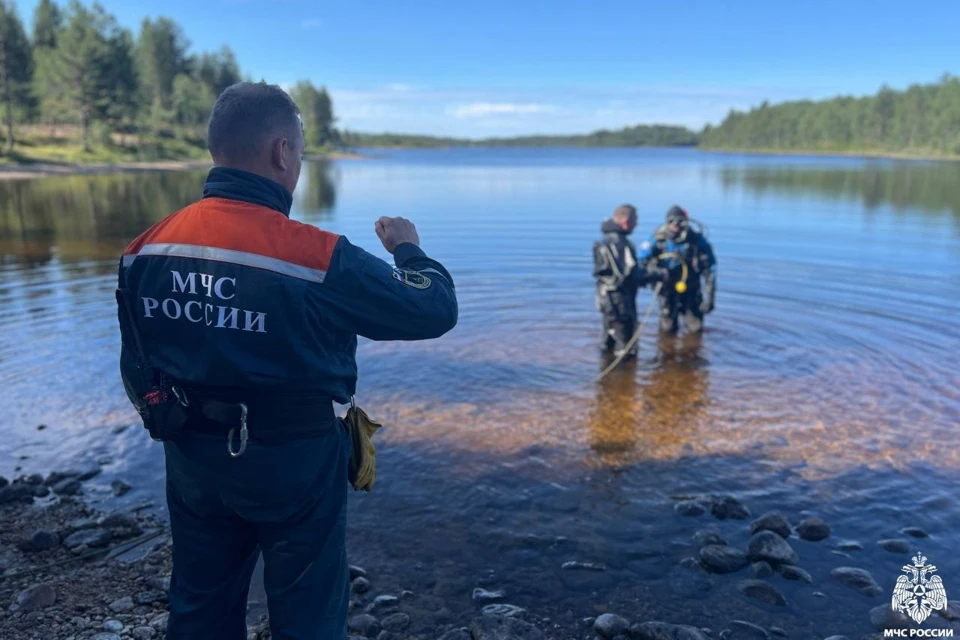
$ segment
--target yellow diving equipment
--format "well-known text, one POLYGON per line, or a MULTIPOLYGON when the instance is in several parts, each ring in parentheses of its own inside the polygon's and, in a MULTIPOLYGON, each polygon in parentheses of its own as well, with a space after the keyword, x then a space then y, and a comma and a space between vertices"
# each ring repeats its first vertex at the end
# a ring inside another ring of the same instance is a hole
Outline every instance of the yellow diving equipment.
POLYGON ((689 274, 689 270, 686 261, 681 258, 677 253, 673 252, 668 253, 664 253, 657 256, 657 260, 663 260, 667 258, 676 258, 680 261, 681 271, 681 279, 674 284, 675 291, 680 294, 686 293, 688 286, 686 282, 689 274))
POLYGON ((352 452, 348 468, 348 479, 355 490, 370 491, 373 487, 376 476, 375 448, 372 439, 373 433, 383 425, 373 422, 362 409, 358 408, 351 397, 351 406, 343 420, 352 442, 352 452))
POLYGON ((686 282, 688 275, 688 268, 685 262, 681 262, 681 279, 675 283, 675 289, 677 293, 682 294, 687 291, 687 286, 686 282))

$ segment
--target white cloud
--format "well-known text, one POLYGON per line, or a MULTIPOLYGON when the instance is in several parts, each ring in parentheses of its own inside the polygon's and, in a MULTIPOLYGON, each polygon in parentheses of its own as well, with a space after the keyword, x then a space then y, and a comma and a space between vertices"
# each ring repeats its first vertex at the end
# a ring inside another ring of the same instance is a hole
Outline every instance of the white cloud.
POLYGON ((478 138, 533 134, 557 134, 586 133, 600 128, 614 129, 637 124, 678 124, 698 129, 707 122, 718 123, 731 107, 746 108, 768 98, 771 102, 796 96, 778 87, 735 87, 731 88, 651 86, 566 87, 534 90, 511 87, 434 87, 398 82, 365 87, 334 87, 330 89, 339 126, 352 131, 428 134, 478 138))
POLYGON ((478 102, 459 106, 450 110, 449 113, 457 118, 466 118, 479 117, 502 114, 529 114, 550 112, 555 109, 550 105, 536 104, 499 103, 478 102))

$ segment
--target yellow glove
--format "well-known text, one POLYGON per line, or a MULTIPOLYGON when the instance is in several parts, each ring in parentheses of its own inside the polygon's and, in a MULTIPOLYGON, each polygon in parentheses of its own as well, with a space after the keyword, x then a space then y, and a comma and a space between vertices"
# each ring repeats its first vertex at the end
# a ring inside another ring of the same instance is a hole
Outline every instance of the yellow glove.
POLYGON ((352 442, 352 453, 348 471, 348 477, 355 490, 370 491, 375 483, 376 472, 375 448, 371 437, 382 425, 371 420, 364 411, 354 405, 348 410, 344 421, 352 442))

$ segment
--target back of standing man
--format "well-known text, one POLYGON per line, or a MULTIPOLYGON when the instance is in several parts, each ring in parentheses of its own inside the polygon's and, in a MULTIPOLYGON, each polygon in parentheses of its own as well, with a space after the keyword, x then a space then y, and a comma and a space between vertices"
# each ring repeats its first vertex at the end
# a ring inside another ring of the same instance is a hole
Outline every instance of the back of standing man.
MULTIPOLYGON (((637 225, 638 218, 636 208, 628 204, 622 204, 615 209, 612 217, 601 224, 602 240, 594 244, 594 264, 593 275, 596 280, 596 304, 603 317, 603 333, 601 337, 601 346, 604 352, 612 352, 615 357, 623 354, 634 333, 637 323, 636 296, 641 287, 663 281, 664 275, 660 272, 647 270, 646 265, 638 261, 636 248, 628 238, 637 225)), ((634 355, 635 351, 632 347, 629 355, 634 355)))
POLYGON ((425 256, 413 224, 402 218, 379 218, 374 228, 385 249, 394 255, 395 268, 340 236, 290 219, 291 197, 299 179, 304 142, 299 110, 286 93, 274 85, 242 83, 227 88, 216 101, 208 126, 208 146, 214 161, 200 200, 158 222, 132 242, 121 259, 117 300, 122 337, 121 372, 127 394, 153 438, 162 441, 166 458, 168 503, 173 539, 173 564, 167 637, 171 640, 244 640, 248 585, 260 552, 273 637, 285 640, 333 640, 345 638, 349 593, 345 532, 351 440, 333 405, 351 402, 357 382, 357 335, 376 340, 421 340, 439 337, 456 326, 458 309, 452 277, 440 263, 425 256))

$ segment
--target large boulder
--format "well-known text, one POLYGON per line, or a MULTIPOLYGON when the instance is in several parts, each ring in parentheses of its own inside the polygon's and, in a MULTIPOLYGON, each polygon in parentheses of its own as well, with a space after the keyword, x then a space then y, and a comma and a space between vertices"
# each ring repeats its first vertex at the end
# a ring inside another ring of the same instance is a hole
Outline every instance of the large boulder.
POLYGON ((693 536, 693 540, 694 544, 698 549, 708 545, 712 545, 727 546, 727 542, 716 528, 709 528, 698 530, 693 536))
POLYGON ((911 549, 910 542, 904 539, 886 539, 878 541, 878 545, 885 550, 892 553, 906 554, 910 553, 911 549))
POLYGON ((747 557, 752 561, 766 561, 775 566, 782 564, 796 565, 799 561, 797 554, 789 544, 781 537, 772 531, 764 530, 753 535, 748 544, 747 557))
POLYGON ((374 638, 379 634, 381 629, 379 621, 373 616, 369 614, 360 614, 348 618, 348 631, 367 638, 374 638))
POLYGON ((60 541, 59 535, 53 531, 45 529, 39 529, 28 538, 24 538, 18 545, 21 550, 27 552, 36 552, 49 550, 59 545, 60 541))
POLYGON ((785 579, 801 581, 808 583, 813 583, 813 578, 808 572, 801 568, 793 565, 781 565, 778 567, 781 574, 785 579))
POLYGON ((629 622, 621 616, 609 613, 605 613, 597 617, 593 625, 594 629, 602 638, 611 639, 623 634, 629 629, 629 622))
POLYGON ((716 518, 721 520, 730 519, 737 519, 742 520, 750 517, 750 510, 738 500, 731 496, 713 496, 711 504, 711 512, 716 518))
POLYGON ((741 570, 749 564, 747 556, 742 550, 727 546, 715 545, 708 545, 700 549, 699 553, 700 561, 710 572, 723 574, 735 572, 741 570))
POLYGON ((796 525, 796 529, 798 536, 804 540, 813 541, 820 541, 830 536, 831 532, 830 526, 822 518, 815 516, 809 516, 796 525))
POLYGON ((777 511, 771 511, 764 514, 751 523, 751 533, 754 534, 760 531, 772 531, 783 538, 787 538, 792 534, 790 523, 783 514, 777 511))
POLYGON ((844 584, 865 596, 870 597, 880 596, 883 591, 879 585, 868 571, 860 568, 850 567, 840 567, 831 571, 831 574, 844 584))
POLYGON ((82 545, 92 548, 100 548, 105 547, 111 542, 113 535, 109 530, 98 528, 92 529, 84 529, 76 532, 67 537, 63 542, 64 546, 69 549, 73 549, 82 545))

